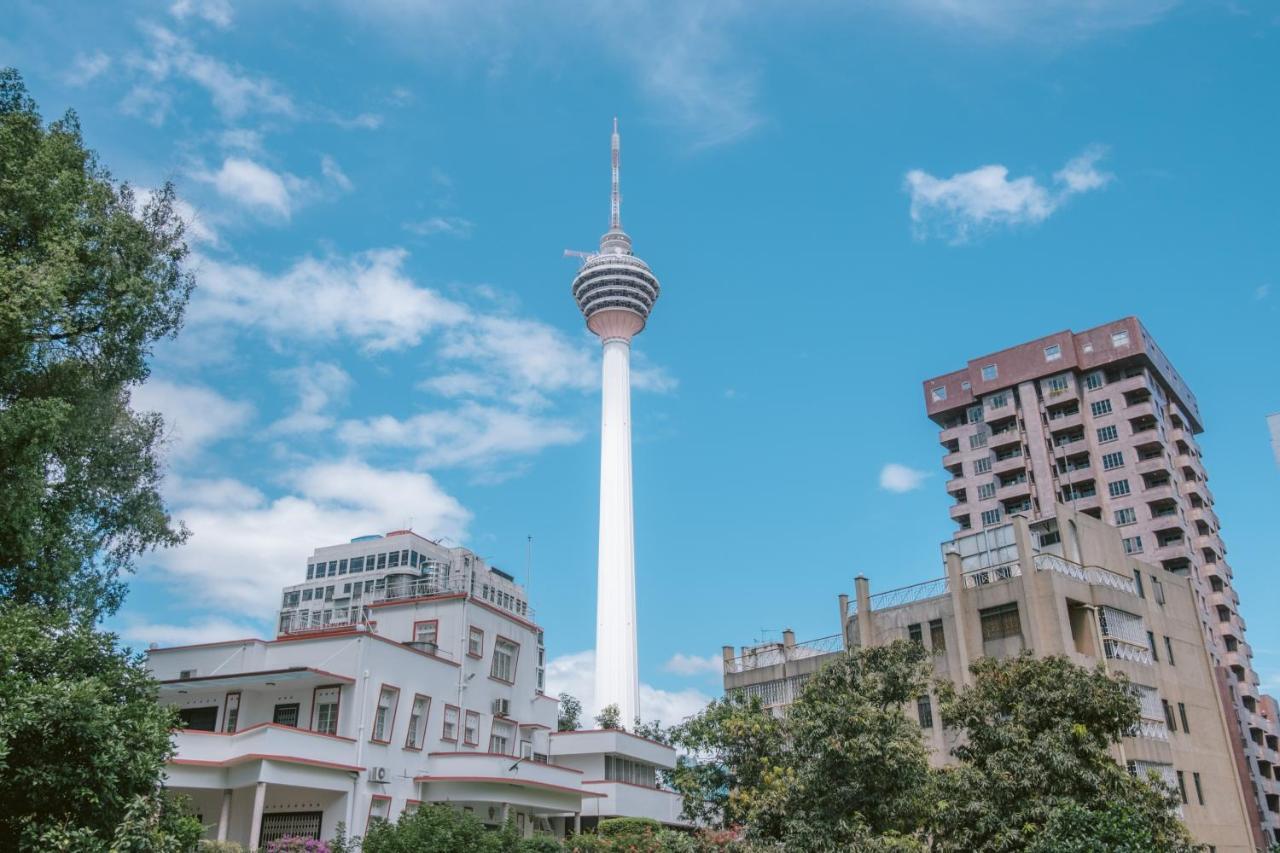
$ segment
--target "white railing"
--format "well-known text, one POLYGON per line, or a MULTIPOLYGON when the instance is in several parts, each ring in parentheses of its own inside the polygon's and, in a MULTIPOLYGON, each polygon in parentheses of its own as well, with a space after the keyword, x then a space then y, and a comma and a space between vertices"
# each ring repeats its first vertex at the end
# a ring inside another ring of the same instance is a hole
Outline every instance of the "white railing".
POLYGON ((1084 566, 1054 554, 1042 553, 1035 555, 1035 568, 1040 571, 1052 571, 1083 582, 1112 588, 1137 596, 1136 580, 1097 566, 1084 566))
POLYGON ((1022 575, 1022 570, 1020 562, 1014 561, 991 567, 987 567, 966 571, 963 575, 964 587, 973 588, 1006 581, 1022 575))
POLYGON ((1164 721, 1158 722, 1152 720, 1142 719, 1138 725, 1136 735, 1143 738, 1168 741, 1168 731, 1164 721))
POLYGON ((946 595, 949 591, 949 583, 946 577, 935 579, 886 591, 870 596, 870 610, 880 610, 904 606, 908 604, 927 599, 946 595))
POLYGON ((1153 662, 1149 649, 1144 646, 1140 646, 1121 640, 1104 637, 1103 643, 1106 656, 1109 659, 1122 660, 1140 664, 1149 665, 1153 662))

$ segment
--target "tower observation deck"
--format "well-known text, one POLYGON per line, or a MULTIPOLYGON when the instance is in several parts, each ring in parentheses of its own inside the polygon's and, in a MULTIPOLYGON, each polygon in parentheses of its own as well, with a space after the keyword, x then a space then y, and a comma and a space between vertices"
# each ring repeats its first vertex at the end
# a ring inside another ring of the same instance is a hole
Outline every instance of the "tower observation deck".
POLYGON ((595 701, 598 706, 617 705, 622 723, 629 725, 639 718, 630 402, 630 344, 632 337, 643 330, 661 288, 647 263, 632 254, 631 238, 621 228, 619 180, 620 139, 615 118, 611 140, 612 171, 610 228, 601 238, 599 252, 587 256, 572 284, 572 294, 591 331, 602 340, 602 410, 595 701))

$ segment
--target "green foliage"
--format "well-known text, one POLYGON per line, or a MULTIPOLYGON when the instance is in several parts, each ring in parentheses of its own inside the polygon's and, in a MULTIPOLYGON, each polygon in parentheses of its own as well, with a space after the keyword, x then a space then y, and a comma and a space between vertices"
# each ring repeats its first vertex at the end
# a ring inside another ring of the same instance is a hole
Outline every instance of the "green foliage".
POLYGON ((610 837, 630 835, 639 835, 645 832, 656 832, 662 828, 661 823, 655 819, 640 817, 620 817, 601 820, 598 826, 598 834, 605 837, 610 837))
POLYGON ((619 707, 615 704, 611 704, 604 707, 595 718, 596 726, 601 729, 620 730, 623 728, 621 721, 621 713, 619 707))
POLYGON ((173 712, 158 705, 156 687, 139 658, 117 652, 115 636, 32 606, 10 604, 0 608, 0 803, 0 850, 30 847, 48 830, 82 831, 102 840, 114 839, 117 828, 128 820, 139 826, 152 819, 163 827, 173 814, 152 803, 150 812, 142 812, 137 797, 152 798, 163 767, 171 752, 170 729, 176 722, 173 712))
POLYGON ((558 731, 571 731, 580 728, 581 722, 582 706, 580 701, 568 693, 562 692, 559 696, 559 704, 557 726, 558 731))
POLYGON ((703 711, 669 731, 672 744, 683 750, 668 781, 683 797, 683 816, 702 825, 717 827, 736 826, 745 823, 750 813, 754 796, 782 773, 784 735, 781 723, 764 709, 758 697, 748 698, 734 692, 722 699, 714 700, 703 711))
POLYGON ((640 737, 659 743, 670 745, 670 731, 662 725, 660 721, 654 720, 644 724, 638 717, 631 732, 640 737))
POLYGON ((1138 845, 1135 849, 1178 851, 1196 850, 1176 816, 1172 791, 1132 777, 1116 763, 1108 748, 1138 724, 1138 702, 1125 677, 1109 675, 1101 666, 1089 671, 1062 657, 1037 658, 1027 654, 1008 660, 983 659, 972 665, 973 684, 959 693, 949 684, 939 686, 943 723, 963 733, 963 743, 952 751, 960 763, 937 773, 935 789, 938 799, 931 825, 936 851, 1057 850, 1057 833, 1066 833, 1071 850, 1110 850, 1113 843, 1138 845))
POLYGON ((138 795, 129 803, 121 822, 106 841, 92 829, 67 822, 45 827, 36 841, 23 843, 24 849, 38 850, 42 853, 167 853, 188 853, 196 848, 203 829, 199 821, 187 812, 185 802, 166 796, 157 789, 143 795, 138 795))
POLYGON ((17 71, 0 69, 0 483, 0 598, 95 616, 118 609, 124 591, 119 576, 143 550, 180 543, 186 533, 166 513, 158 491, 160 472, 156 454, 163 426, 155 414, 135 414, 129 407, 129 388, 148 377, 146 359, 155 341, 177 332, 193 282, 181 266, 187 252, 172 187, 165 185, 140 210, 130 187, 116 183, 84 145, 74 113, 45 126, 17 71))
POLYGON ((236 842, 229 841, 201 840, 197 848, 198 853, 245 853, 243 846, 236 842))
POLYGON ((637 832, 608 835, 598 834, 578 835, 566 840, 564 848, 568 853, 700 853, 700 846, 697 840, 689 834, 660 828, 647 827, 637 832))
POLYGON ((330 847, 334 852, 359 849, 366 853, 453 853, 458 850, 473 853, 549 853, 563 849, 557 841, 544 837, 522 838, 511 820, 498 832, 489 831, 474 815, 460 812, 448 805, 423 805, 412 815, 402 817, 396 822, 377 821, 370 825, 360 848, 355 840, 350 848, 330 847))

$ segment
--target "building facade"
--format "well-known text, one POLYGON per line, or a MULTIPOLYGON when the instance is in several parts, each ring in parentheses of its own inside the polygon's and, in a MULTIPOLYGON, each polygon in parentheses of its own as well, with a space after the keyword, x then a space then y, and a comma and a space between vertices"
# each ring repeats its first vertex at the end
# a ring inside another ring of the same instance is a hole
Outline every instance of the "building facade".
MULTIPOLYGON (((971 679, 969 664, 981 656, 1006 657, 1029 650, 1042 655, 1061 655, 1089 668, 1101 661, 1109 670, 1124 673, 1140 691, 1141 722, 1137 731, 1114 748, 1115 758, 1135 773, 1156 772, 1181 794, 1183 819, 1195 839, 1220 851, 1254 851, 1258 841, 1251 803, 1230 745, 1236 735, 1219 699, 1220 688, 1204 637, 1190 577, 1171 575, 1126 554, 1118 532, 1092 517, 1058 505, 1056 516, 1032 522, 1020 515, 981 531, 963 533, 943 546, 946 576, 910 586, 873 594, 866 578, 857 578, 854 600, 840 595, 841 640, 844 647, 873 646, 904 639, 920 643, 932 652, 934 676, 963 685, 971 679)), ((785 708, 799 685, 831 656, 830 641, 799 645, 787 637, 776 647, 725 648, 725 688, 757 695, 780 711, 785 708)), ((941 726, 935 694, 924 693, 906 713, 917 719, 935 765, 949 763, 957 734, 941 726)))
POLYGON ((961 532, 997 527, 1016 514, 1039 520, 1052 514, 1058 502, 1119 528, 1126 552, 1162 569, 1171 577, 1189 577, 1197 614, 1214 662, 1227 679, 1224 697, 1236 734, 1231 741, 1260 832, 1269 841, 1280 841, 1280 785, 1273 772, 1280 755, 1280 733, 1274 700, 1261 694, 1238 598, 1197 437, 1204 425, 1193 393, 1137 318, 1129 317, 1078 333, 1064 331, 969 361, 966 368, 924 381, 923 391, 928 415, 939 426, 952 517, 961 532))
POLYGON ((277 637, 150 650, 148 667, 161 684, 161 701, 176 708, 185 726, 174 734, 177 750, 167 769, 167 786, 190 797, 210 839, 232 840, 255 848, 286 834, 331 838, 341 822, 349 835, 363 835, 371 821, 394 819, 426 802, 446 802, 496 828, 510 819, 524 832, 563 835, 608 816, 647 816, 679 825, 680 798, 658 787, 657 772, 676 763, 672 749, 622 732, 556 732, 558 700, 544 694, 544 638, 520 585, 464 548, 447 548, 406 530, 316 550, 307 563, 307 582, 284 589, 277 637))

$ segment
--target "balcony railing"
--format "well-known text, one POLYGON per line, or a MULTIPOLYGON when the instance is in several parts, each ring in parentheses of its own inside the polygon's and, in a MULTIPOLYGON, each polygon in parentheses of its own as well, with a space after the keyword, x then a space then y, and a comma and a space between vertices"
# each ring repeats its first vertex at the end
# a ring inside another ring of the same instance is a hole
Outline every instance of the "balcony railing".
POLYGON ((969 570, 963 573, 963 580, 965 588, 973 588, 1009 580, 1022 575, 1021 562, 1013 561, 999 565, 969 570))
POLYGON ((725 673, 741 673, 769 666, 810 658, 843 650, 844 646, 843 635, 838 634, 788 646, 781 643, 770 644, 747 652, 740 656, 725 661, 725 673))
POLYGON ((1085 566, 1054 554, 1042 553, 1035 555, 1035 566, 1038 571, 1052 571, 1089 584, 1104 586, 1137 596, 1136 580, 1098 566, 1085 566))
POLYGON ((940 578, 886 591, 870 596, 870 610, 880 610, 903 606, 908 604, 927 599, 946 595, 950 591, 947 577, 940 578))

